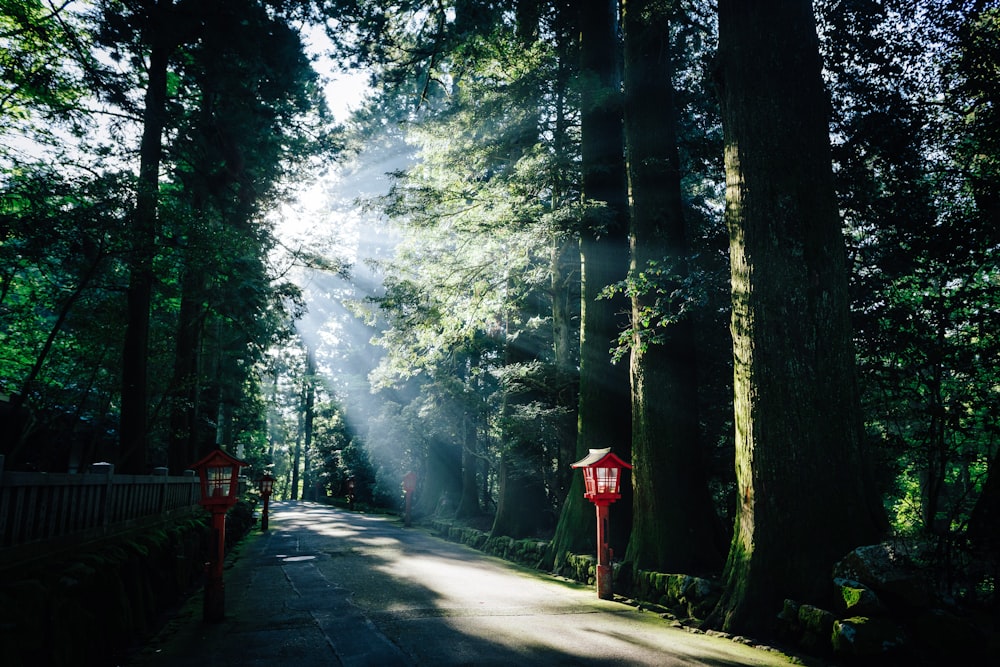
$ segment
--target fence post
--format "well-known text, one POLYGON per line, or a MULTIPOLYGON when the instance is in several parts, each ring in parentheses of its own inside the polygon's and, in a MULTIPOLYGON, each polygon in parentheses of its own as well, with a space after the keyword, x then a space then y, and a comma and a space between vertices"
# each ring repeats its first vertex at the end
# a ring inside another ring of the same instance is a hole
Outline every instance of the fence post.
POLYGON ((152 472, 154 476, 162 476, 163 482, 160 487, 158 507, 161 514, 166 510, 168 491, 168 479, 169 468, 160 466, 162 467, 155 467, 152 472))
MULTIPOLYGON (((200 485, 193 483, 189 485, 189 506, 193 506, 198 503, 200 496, 200 485)), ((187 469, 183 471, 183 477, 193 478, 197 475, 196 471, 191 469, 187 469)))
POLYGON ((106 462, 92 463, 88 472, 106 476, 106 483, 104 487, 104 496, 100 505, 102 514, 100 524, 104 527, 108 527, 111 522, 111 513, 112 491, 114 468, 114 464, 106 462))

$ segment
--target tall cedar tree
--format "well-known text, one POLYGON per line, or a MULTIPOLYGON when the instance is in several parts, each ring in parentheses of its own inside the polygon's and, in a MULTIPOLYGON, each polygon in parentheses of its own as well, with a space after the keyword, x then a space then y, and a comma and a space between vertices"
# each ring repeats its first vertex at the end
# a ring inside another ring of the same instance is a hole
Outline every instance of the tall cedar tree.
MULTIPOLYGON (((659 294, 676 294, 687 274, 686 257, 689 251, 683 212, 675 120, 670 22, 674 4, 655 0, 629 0, 624 4, 625 68, 625 115, 630 203, 632 334, 630 373, 632 392, 632 451, 634 498, 632 532, 624 560, 634 567, 665 572, 701 572, 719 569, 724 548, 705 475, 706 460, 699 435, 698 374, 694 324, 689 314, 682 313, 662 330, 643 325, 650 309, 656 309, 659 294), (655 284, 655 289, 643 290, 644 275, 657 272, 651 262, 665 262, 666 284, 655 284)), ((671 310, 682 304, 668 303, 671 310)))
POLYGON ((131 224, 131 251, 129 259, 129 278, 127 290, 127 316, 123 347, 120 431, 121 454, 119 459, 122 473, 142 473, 146 471, 148 442, 147 379, 150 314, 154 280, 153 263, 157 230, 159 190, 159 176, 166 111, 168 61, 176 46, 176 31, 172 25, 173 2, 168 0, 150 3, 148 14, 140 15, 139 21, 145 23, 141 32, 148 38, 149 56, 139 156, 140 161, 135 210, 131 224))
POLYGON ((177 474, 200 456, 198 444, 212 443, 211 420, 203 418, 218 409, 206 403, 213 389, 243 385, 238 371, 245 365, 227 366, 238 373, 219 373, 221 366, 206 362, 206 355, 215 352, 205 327, 217 311, 226 325, 214 327, 217 334, 224 330, 236 331, 236 347, 266 339, 273 323, 255 313, 274 311, 257 299, 271 298, 263 284, 270 281, 257 260, 270 244, 268 231, 257 224, 257 211, 267 205, 290 172, 327 145, 322 106, 315 97, 314 73, 303 51, 298 33, 281 20, 270 17, 260 4, 243 0, 215 0, 213 11, 203 18, 201 36, 178 67, 179 90, 189 89, 190 111, 177 120, 177 139, 173 147, 174 173, 182 188, 173 190, 175 208, 189 207, 188 224, 176 221, 172 233, 185 238, 175 252, 179 259, 180 304, 177 315, 173 377, 170 390, 170 468, 177 474), (253 98, 247 96, 248 85, 254 89, 253 98), (303 119, 305 109, 316 112, 303 119), (209 381, 210 368, 217 374, 209 381))
POLYGON ((768 0, 751 4, 736 0, 720 0, 717 75, 724 131, 726 183, 726 222, 730 236, 737 492, 737 520, 724 575, 725 592, 709 622, 731 631, 766 633, 784 598, 818 602, 826 599, 830 566, 853 547, 879 540, 885 523, 865 463, 848 310, 844 247, 835 200, 827 126, 828 102, 822 82, 814 17, 810 0, 768 0))
MULTIPOLYGON (((996 68, 1000 58, 1000 7, 980 7, 978 12, 970 16, 962 31, 960 70, 964 78, 965 93, 976 101, 972 134, 968 149, 970 187, 982 222, 981 227, 989 236, 976 240, 985 251, 984 266, 996 265, 996 250, 1000 245, 996 224, 1000 216, 1000 71, 996 68)), ((971 513, 968 524, 968 534, 975 546, 991 553, 995 563, 1000 564, 1000 499, 1000 447, 989 458, 987 477, 982 486, 982 492, 971 513)), ((995 308, 983 308, 987 312, 997 313, 995 308)), ((982 391, 985 397, 995 392, 982 391)), ((977 338, 990 339, 980 334, 977 338)), ((990 406, 995 415, 996 406, 990 406)))
MULTIPOLYGON (((623 111, 618 62, 618 2, 610 1, 581 3, 579 8, 580 54, 582 194, 585 210, 580 244, 582 288, 577 453, 582 458, 588 450, 610 447, 626 461, 631 457, 631 411, 627 367, 613 364, 610 350, 620 331, 628 328, 628 304, 622 299, 608 299, 601 296, 604 289, 625 279, 628 265, 628 227, 626 183, 624 162, 623 111)), ((575 475, 550 547, 558 569, 566 553, 593 551, 596 531, 593 509, 583 497, 582 475, 575 475)), ((625 546, 631 522, 631 484, 623 483, 623 496, 613 510, 611 545, 625 546)))

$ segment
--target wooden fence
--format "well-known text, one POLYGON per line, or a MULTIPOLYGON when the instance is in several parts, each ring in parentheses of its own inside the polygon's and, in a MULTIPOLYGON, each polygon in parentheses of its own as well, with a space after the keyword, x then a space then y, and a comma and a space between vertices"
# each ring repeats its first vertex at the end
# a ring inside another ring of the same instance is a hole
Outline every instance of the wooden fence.
POLYGON ((166 469, 157 470, 164 474, 145 476, 114 474, 114 466, 110 464, 93 464, 87 472, 79 474, 51 473, 4 472, 0 456, 0 564, 22 561, 70 544, 78 544, 154 524, 176 515, 197 512, 200 489, 197 474, 179 477, 166 475, 166 469))

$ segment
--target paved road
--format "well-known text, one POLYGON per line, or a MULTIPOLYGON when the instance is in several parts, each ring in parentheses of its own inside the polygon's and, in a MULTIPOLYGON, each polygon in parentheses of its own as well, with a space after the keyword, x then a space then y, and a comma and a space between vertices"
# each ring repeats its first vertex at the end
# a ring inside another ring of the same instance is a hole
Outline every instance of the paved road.
POLYGON ((463 546, 444 541, 387 517, 346 512, 310 503, 274 503, 269 532, 247 538, 226 574, 227 620, 211 626, 201 622, 200 595, 134 660, 134 666, 293 666, 496 665, 646 665, 662 667, 685 665, 787 665, 793 663, 782 655, 678 629, 657 616, 618 602, 598 600, 593 589, 516 567, 463 546))

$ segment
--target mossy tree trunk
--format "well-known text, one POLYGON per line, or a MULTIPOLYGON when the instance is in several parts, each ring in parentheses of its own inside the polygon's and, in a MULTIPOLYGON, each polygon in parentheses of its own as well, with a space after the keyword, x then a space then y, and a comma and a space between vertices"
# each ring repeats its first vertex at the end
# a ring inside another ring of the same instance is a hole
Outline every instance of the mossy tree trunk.
POLYGON ((529 459, 518 458, 518 450, 514 449, 505 452, 501 455, 498 484, 499 490, 497 511, 491 531, 491 536, 507 536, 517 539, 536 536, 546 516, 539 509, 546 506, 545 486, 539 475, 538 461, 533 457, 529 459))
POLYGON ((852 548, 880 539, 884 522, 878 497, 866 468, 849 317, 845 254, 833 184, 827 124, 828 108, 810 0, 768 0, 754 3, 720 0, 717 76, 723 118, 727 191, 725 218, 730 237, 737 492, 737 519, 724 576, 725 592, 710 621, 730 631, 766 633, 784 598, 821 603, 828 594, 831 565, 852 548))
POLYGON ((706 458, 699 435, 697 356, 691 315, 682 311, 682 297, 666 303, 672 314, 670 324, 645 323, 652 310, 654 320, 659 318, 662 298, 680 291, 687 274, 688 243, 683 214, 672 79, 671 13, 673 4, 647 0, 629 0, 624 4, 625 66, 625 116, 630 202, 632 339, 630 369, 632 396, 632 450, 634 501, 632 532, 624 560, 635 569, 650 569, 665 572, 704 573, 719 569, 725 549, 705 475, 706 458))
MULTIPOLYGON (((582 292, 581 301, 580 372, 578 412, 577 454, 581 457, 590 449, 610 447, 626 461, 631 457, 631 426, 627 366, 612 364, 610 351, 621 331, 627 328, 627 300, 599 298, 604 289, 625 279, 628 263, 627 226, 627 198, 624 163, 623 113, 618 66, 617 1, 580 3, 579 10, 580 31, 581 147, 584 217, 580 243, 582 292)), ((573 480, 552 541, 552 551, 558 568, 565 552, 592 552, 596 540, 593 507, 583 497, 579 474, 573 480)), ((613 547, 624 548, 631 523, 631 487, 623 484, 623 496, 613 509, 611 540, 613 547)))
POLYGON ((313 444, 314 427, 316 412, 316 393, 318 378, 314 351, 306 346, 306 398, 304 408, 302 443, 303 471, 303 480, 300 498, 304 500, 313 500, 312 492, 310 488, 312 482, 310 470, 310 454, 313 444))

